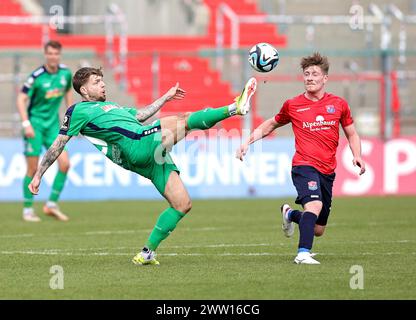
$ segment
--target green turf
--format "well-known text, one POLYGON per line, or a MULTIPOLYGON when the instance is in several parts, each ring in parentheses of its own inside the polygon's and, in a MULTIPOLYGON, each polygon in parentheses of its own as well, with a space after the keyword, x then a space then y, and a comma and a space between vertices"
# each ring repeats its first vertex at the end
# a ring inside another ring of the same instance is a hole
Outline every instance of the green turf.
MULTIPOLYGON (((70 215, 71 221, 63 224, 41 215, 42 223, 26 223, 21 220, 21 205, 14 203, 0 203, 1 220, 0 229, 0 299, 260 299, 416 299, 415 271, 416 259, 416 197, 384 197, 380 198, 340 198, 334 200, 332 213, 326 234, 321 238, 315 239, 314 250, 321 265, 296 265, 292 262, 296 252, 298 231, 293 239, 285 238, 280 229, 280 203, 284 200, 224 200, 194 201, 191 213, 180 222, 177 228, 158 250, 160 266, 139 267, 132 264, 131 259, 144 243, 158 215, 166 206, 164 201, 98 202, 68 202, 61 205, 62 209, 70 215), (64 269, 64 290, 52 290, 49 286, 51 276, 50 267, 58 264, 64 269), (350 289, 350 268, 355 265, 363 266, 364 275, 364 289, 350 289)), ((40 212, 40 203, 35 206, 40 212)))

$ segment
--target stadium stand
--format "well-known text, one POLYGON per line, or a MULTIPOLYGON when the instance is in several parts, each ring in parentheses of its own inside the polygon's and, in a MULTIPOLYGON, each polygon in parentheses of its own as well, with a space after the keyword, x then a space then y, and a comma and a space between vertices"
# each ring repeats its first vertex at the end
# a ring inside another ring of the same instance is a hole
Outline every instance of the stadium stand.
MULTIPOLYGON (((187 50, 197 51, 202 48, 215 46, 215 21, 218 7, 221 1, 215 0, 204 1, 211 11, 207 35, 194 36, 165 36, 144 37, 138 36, 129 36, 128 43, 128 49, 131 54, 128 59, 127 64, 128 92, 135 97, 135 103, 140 106, 151 102, 157 94, 153 93, 155 86, 151 71, 154 66, 150 52, 159 52, 159 82, 156 87, 158 93, 166 90, 177 81, 188 93, 187 100, 179 102, 172 102, 165 110, 161 112, 161 116, 173 113, 193 111, 202 107, 213 107, 229 104, 238 93, 233 91, 230 84, 222 80, 219 72, 210 67, 209 59, 196 56, 179 56, 179 52, 187 50)), ((42 26, 1 25, 0 38, 0 47, 40 47, 42 38, 42 26)), ((104 56, 105 46, 105 37, 100 35, 73 35, 57 34, 54 30, 50 30, 50 37, 59 40, 66 49, 89 50, 94 50, 99 57, 104 56)), ((258 34, 261 30, 263 39, 279 45, 285 45, 285 37, 279 36, 275 26, 268 24, 254 26, 240 25, 240 46, 250 46, 258 41, 258 34)), ((228 5, 239 14, 258 14, 259 12, 255 4, 238 1, 228 1, 228 5)), ((18 3, 11 0, 2 1, 0 14, 22 16, 27 15, 18 3)), ((241 121, 237 119, 230 119, 222 123, 225 129, 237 128, 241 130, 241 121)), ((255 124, 261 123, 262 118, 255 116, 253 120, 255 124)), ((228 35, 225 39, 226 47, 231 42, 228 35)), ((225 30, 227 35, 230 26, 226 23, 225 30)), ((118 45, 117 38, 114 45, 118 45)))
MULTIPOLYGON (((218 0, 203 0, 205 7, 209 8, 208 22, 205 33, 184 30, 184 18, 186 14, 180 3, 193 3, 193 1, 177 1, 169 2, 157 1, 152 10, 159 10, 161 6, 168 5, 170 11, 176 5, 180 14, 178 24, 171 33, 160 35, 155 31, 146 33, 157 24, 153 21, 138 33, 131 12, 126 14, 129 25, 127 69, 127 91, 117 88, 116 82, 120 79, 105 62, 106 43, 104 34, 94 33, 99 27, 73 28, 81 33, 59 34, 49 29, 50 37, 62 42, 66 50, 91 52, 97 57, 89 62, 105 67, 107 84, 111 82, 116 101, 126 100, 139 106, 149 103, 177 80, 188 93, 187 99, 181 102, 173 102, 163 109, 161 115, 166 115, 171 113, 191 111, 197 108, 227 104, 238 94, 236 83, 246 76, 241 71, 243 64, 235 66, 227 59, 221 71, 215 68, 215 58, 203 54, 204 50, 215 48, 215 26, 219 5, 224 1, 218 0), (156 75, 151 71, 156 69, 160 70, 156 75)), ((278 74, 288 75, 299 69, 299 58, 310 48, 331 49, 331 75, 338 74, 354 76, 354 72, 373 70, 379 72, 381 66, 380 57, 374 56, 370 57, 355 55, 359 51, 363 52, 367 49, 364 32, 352 32, 346 26, 335 26, 338 37, 331 38, 331 43, 327 42, 333 27, 316 26, 313 43, 309 43, 305 36, 306 25, 295 25, 284 28, 280 25, 266 23, 256 25, 240 24, 240 49, 245 50, 260 40, 270 42, 280 49, 300 49, 298 53, 282 57, 285 63, 279 65, 278 74), (355 53, 348 57, 344 52, 355 53)), ((336 94, 346 97, 351 103, 357 118, 369 119, 378 114, 381 103, 380 84, 376 81, 349 81, 335 80, 329 84, 328 89, 336 94)), ((256 101, 257 107, 253 125, 274 114, 282 101, 298 93, 301 87, 297 81, 283 81, 276 80, 268 82, 267 86, 259 86, 256 101)), ((41 26, 0 24, 0 48, 9 52, 22 49, 39 50, 42 42, 43 31, 41 26)), ((285 1, 285 13, 298 15, 309 14, 348 14, 351 3, 345 2, 337 4, 329 0, 318 1, 313 0, 309 9, 305 0, 285 1)), ((227 5, 238 14, 278 14, 279 1, 251 1, 227 0, 227 5)), ((393 78, 393 84, 399 94, 393 95, 400 98, 401 111, 405 120, 414 118, 412 82, 393 78)), ((28 16, 17 0, 5 0, 0 2, 0 16, 28 16)), ((225 18, 224 46, 230 47, 230 22, 225 18)), ((398 0, 395 3, 406 12, 412 12, 411 1, 398 0)), ((374 122, 371 128, 366 123, 362 126, 369 135, 377 135, 378 122, 374 122)), ((372 34, 374 48, 378 49, 380 33, 378 25, 372 34)), ((241 127, 240 121, 232 119, 223 123, 226 128, 241 127)), ((146 8, 153 2, 145 2, 132 8, 129 1, 129 11, 146 8)), ((409 45, 415 37, 416 32, 408 26, 407 38, 409 45)), ((393 59, 393 68, 408 72, 407 67, 393 59)), ((80 6, 85 9, 84 14, 92 14, 93 4, 80 6)), ((104 8, 107 2, 96 4, 100 8, 95 13, 105 13, 104 8)), ((359 1, 366 12, 371 0, 359 1)), ((10 92, 11 84, 0 83, 5 92, 10 92)), ((398 34, 398 23, 392 25, 394 35, 398 34)), ((393 48, 397 47, 397 36, 393 36, 393 48)), ((165 20, 160 32, 165 32, 167 24, 165 20)), ((414 56, 408 56, 407 61, 415 61, 414 56)), ((391 2, 387 0, 382 0, 380 6, 391 2)), ((408 129, 414 127, 409 121, 408 129)), ((8 73, 12 74, 10 63, 8 73)), ((116 35, 115 46, 119 43, 116 35)), ((3 101, 11 101, 10 96, 3 101)), ((5 109, 15 110, 13 106, 5 109)), ((398 104, 397 98, 393 103, 398 104)), ((193 27, 188 25, 189 30, 193 27)))

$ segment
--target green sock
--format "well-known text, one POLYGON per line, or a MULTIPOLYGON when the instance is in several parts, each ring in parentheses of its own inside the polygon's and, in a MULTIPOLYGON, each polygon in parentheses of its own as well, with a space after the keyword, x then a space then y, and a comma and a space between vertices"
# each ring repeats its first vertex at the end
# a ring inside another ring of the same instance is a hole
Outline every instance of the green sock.
POLYGON ((33 207, 33 200, 34 196, 33 195, 30 191, 28 187, 32 179, 33 178, 26 175, 23 180, 23 188, 24 204, 24 208, 29 208, 33 207))
POLYGON ((66 179, 67 175, 68 174, 61 171, 58 171, 53 183, 51 193, 49 199, 49 201, 57 202, 63 189, 66 179))
POLYGON ((168 237, 170 233, 174 230, 177 224, 185 215, 185 214, 171 207, 161 213, 157 221, 155 226, 150 235, 145 246, 151 250, 155 250, 164 239, 168 237))
POLYGON ((228 118, 235 113, 235 108, 234 103, 233 105, 217 108, 209 108, 199 111, 191 113, 188 118, 187 125, 190 130, 197 129, 205 130, 210 128, 220 121, 224 120, 224 119, 228 118))

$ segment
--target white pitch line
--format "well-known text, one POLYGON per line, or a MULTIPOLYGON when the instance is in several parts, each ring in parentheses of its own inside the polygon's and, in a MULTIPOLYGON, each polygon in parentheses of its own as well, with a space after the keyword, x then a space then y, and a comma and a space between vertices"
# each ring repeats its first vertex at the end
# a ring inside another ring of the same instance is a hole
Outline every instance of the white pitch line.
POLYGON ((132 253, 118 253, 100 252, 86 253, 66 252, 48 251, 50 250, 40 251, 36 251, 31 250, 27 251, 0 251, 0 254, 5 255, 16 255, 20 254, 27 255, 49 255, 70 256, 121 256, 132 255, 132 253))
MULTIPOLYGON (((186 249, 209 248, 232 248, 259 247, 273 247, 286 246, 291 245, 291 242, 281 242, 279 243, 250 243, 246 244, 242 243, 233 243, 229 244, 225 243, 202 245, 169 245, 162 247, 165 249, 186 249)), ((132 250, 133 252, 139 250, 142 246, 123 246, 119 247, 100 247, 78 248, 53 248, 41 250, 43 252, 49 252, 59 254, 57 253, 84 251, 100 251, 104 250, 108 251, 121 250, 132 250)), ((331 241, 330 244, 337 243, 341 243, 364 244, 375 244, 392 243, 403 244, 412 243, 416 240, 405 240, 385 241, 371 241, 373 240, 365 241, 331 241)), ((29 252, 32 250, 27 250, 24 252, 29 252)))
POLYGON ((91 231, 83 233, 83 234, 88 235, 102 235, 121 234, 131 234, 143 232, 148 232, 152 231, 149 229, 143 230, 137 229, 139 230, 127 230, 111 231, 107 230, 101 231, 91 231))
MULTIPOLYGON (((49 255, 72 256, 131 256, 135 253, 121 253, 99 252, 87 253, 65 252, 59 252, 47 250, 41 251, 28 250, 30 251, 0 251, 0 254, 5 255, 16 255, 20 254, 27 255, 49 255)), ((293 253, 281 253, 265 252, 243 253, 230 253, 164 253, 158 255, 163 256, 222 256, 220 257, 229 256, 293 256, 293 253)), ((409 254, 416 255, 416 252, 408 252, 404 253, 400 252, 385 252, 381 253, 367 252, 363 252, 359 253, 319 253, 320 256, 376 256, 380 256, 388 255, 386 256, 399 255, 407 255, 409 254)))
MULTIPOLYGON (((111 235, 143 233, 150 233, 153 229, 135 229, 133 230, 104 230, 90 231, 79 233, 53 233, 31 234, 20 234, 0 235, 0 238, 18 238, 25 237, 46 236, 60 236, 58 237, 67 236, 75 236, 84 235, 88 236, 107 235, 111 235)), ((217 231, 230 229, 232 228, 224 227, 219 228, 215 227, 204 227, 200 228, 182 228, 181 231, 186 231, 197 232, 201 231, 203 232, 210 231, 217 231)))
MULTIPOLYGON (((164 246, 164 249, 169 249, 169 248, 173 249, 190 248, 216 248, 239 247, 259 247, 266 246, 271 247, 275 246, 274 244, 261 243, 257 244, 227 244, 205 245, 191 245, 177 246, 179 245, 173 246, 164 246)), ((40 251, 50 252, 54 252, 59 253, 59 252, 84 251, 91 251, 98 250, 96 251, 105 250, 129 250, 136 251, 141 249, 141 246, 124 246, 122 247, 101 247, 81 248, 77 248, 65 249, 61 248, 45 249, 40 251)))
MULTIPOLYGON (((133 230, 104 230, 90 231, 79 233, 52 233, 50 234, 46 233, 38 234, 38 235, 30 233, 31 234, 18 234, 0 235, 0 239, 15 238, 27 238, 39 236, 40 237, 46 237, 57 236, 61 237, 70 236, 78 236, 82 235, 91 236, 97 236, 104 235, 102 236, 113 235, 121 235, 128 234, 132 235, 142 233, 150 233, 152 229, 135 229, 133 230)), ((352 244, 373 244, 396 243, 412 243, 416 242, 416 240, 404 239, 398 240, 338 240, 332 241, 329 243, 334 244, 340 243, 345 244, 349 243, 352 244)), ((193 232, 204 231, 202 232, 211 231, 216 231, 229 229, 231 228, 225 227, 218 228, 214 227, 204 227, 200 228, 182 228, 181 231, 188 231, 193 232)), ((181 248, 210 247, 215 248, 223 246, 242 246, 237 244, 233 245, 231 244, 215 244, 217 245, 197 246, 191 245, 175 246, 171 246, 171 248, 181 248)), ((282 246, 286 245, 286 243, 279 243, 278 245, 282 246)), ((318 244, 321 239, 317 239, 318 244)), ((258 244, 254 244, 253 246, 258 246, 258 244)), ((269 244, 261 244, 265 246, 269 244)), ((109 250, 114 249, 112 248, 108 248, 109 250)))
MULTIPOLYGON (((89 236, 92 235, 103 235, 120 234, 124 234, 145 233, 149 233, 153 230, 151 229, 137 229, 133 230, 109 230, 93 231, 89 231, 82 234, 87 235, 89 236)), ((189 231, 193 232, 204 231, 216 231, 226 229, 226 228, 205 227, 201 228, 182 228, 181 231, 189 231)))
POLYGON ((0 238, 19 238, 32 237, 35 235, 33 234, 15 234, 13 235, 0 235, 0 238))
MULTIPOLYGON (((162 247, 165 249, 184 249, 207 248, 220 248, 257 247, 273 247, 289 245, 291 243, 285 242, 285 243, 282 242, 278 243, 261 243, 239 244, 230 244, 222 243, 218 244, 202 245, 170 245, 162 247)), ((120 247, 101 247, 79 248, 64 249, 60 248, 46 249, 47 250, 55 252, 80 251, 109 250, 130 250, 135 251, 139 250, 142 246, 124 246, 120 247)), ((389 243, 389 241, 348 241, 334 242, 337 243, 347 243, 372 244, 389 243)), ((410 243, 414 241, 409 240, 398 240, 396 241, 391 241, 394 243, 410 243)), ((330 243, 334 243, 333 241, 330 243)))

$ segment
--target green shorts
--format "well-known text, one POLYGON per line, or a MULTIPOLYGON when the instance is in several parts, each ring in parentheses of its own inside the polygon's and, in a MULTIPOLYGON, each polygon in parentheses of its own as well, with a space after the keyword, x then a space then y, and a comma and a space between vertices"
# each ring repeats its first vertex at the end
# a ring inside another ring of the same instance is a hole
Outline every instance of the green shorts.
POLYGON ((143 135, 141 139, 133 142, 130 151, 130 155, 129 159, 131 164, 130 170, 150 179, 158 191, 163 195, 171 172, 175 171, 179 174, 180 172, 173 160, 170 154, 166 151, 162 145, 162 138, 160 124, 160 120, 157 120, 150 125, 144 126, 141 132, 143 135))
POLYGON ((24 152, 25 156, 32 156, 39 157, 42 151, 42 145, 47 149, 52 145, 59 133, 60 125, 59 123, 51 127, 47 128, 42 127, 32 123, 32 126, 36 135, 32 138, 28 138, 24 136, 24 152))

